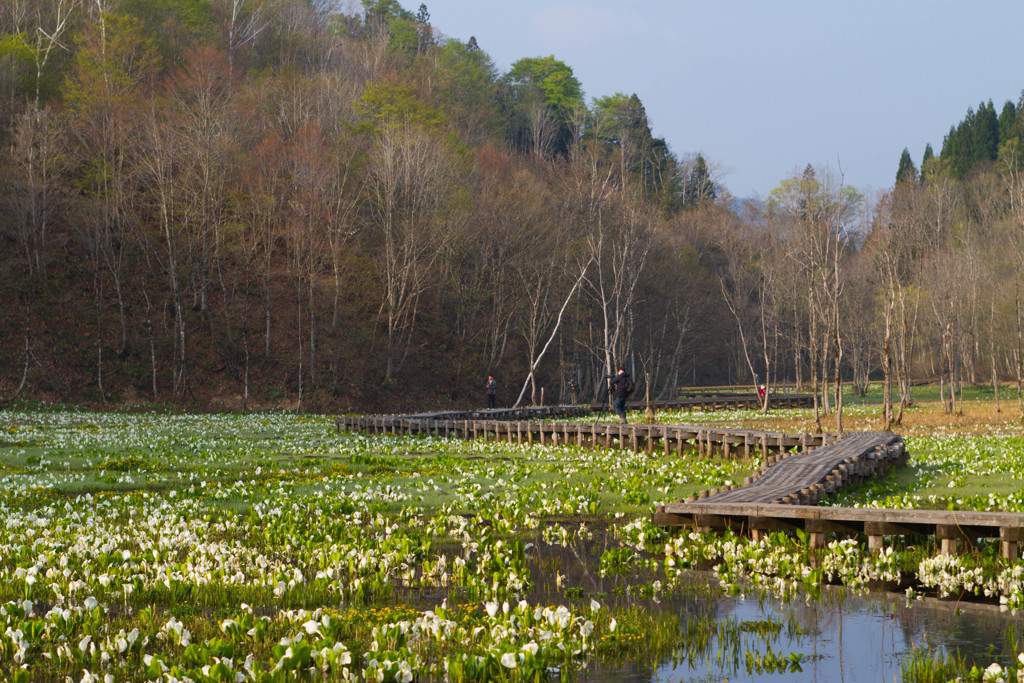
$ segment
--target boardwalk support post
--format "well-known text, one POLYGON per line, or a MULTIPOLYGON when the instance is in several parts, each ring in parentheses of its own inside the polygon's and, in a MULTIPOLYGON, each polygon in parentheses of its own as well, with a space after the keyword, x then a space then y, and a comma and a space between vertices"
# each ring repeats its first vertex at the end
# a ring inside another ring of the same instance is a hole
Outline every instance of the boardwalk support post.
POLYGON ((975 545, 976 539, 972 538, 971 534, 958 524, 937 524, 935 531, 936 538, 940 539, 941 543, 941 553, 944 555, 954 555, 958 553, 959 549, 966 546, 975 545))
POLYGON ((880 535, 868 535, 868 548, 870 553, 875 554, 880 554, 884 548, 884 542, 883 544, 884 537, 880 535))
POLYGON ((1001 527, 1000 531, 1001 553, 1002 557, 1010 562, 1016 562, 1018 558, 1019 549, 1021 541, 1024 540, 1024 528, 1016 527, 1001 527))

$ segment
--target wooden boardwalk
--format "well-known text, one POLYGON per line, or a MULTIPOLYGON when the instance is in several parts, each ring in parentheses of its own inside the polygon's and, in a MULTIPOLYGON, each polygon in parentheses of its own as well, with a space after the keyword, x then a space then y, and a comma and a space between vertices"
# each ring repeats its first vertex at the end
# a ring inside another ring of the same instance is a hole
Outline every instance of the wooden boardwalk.
POLYGON ((1024 537, 1024 514, 949 511, 822 507, 815 505, 824 495, 885 473, 890 467, 904 465, 907 456, 902 439, 890 432, 850 432, 843 434, 798 434, 686 425, 543 421, 565 415, 586 416, 590 406, 557 406, 511 410, 447 412, 400 416, 344 416, 336 418, 337 429, 378 434, 416 434, 471 439, 498 440, 527 444, 615 448, 638 452, 704 456, 743 457, 762 456, 762 468, 741 485, 703 491, 687 500, 658 507, 652 518, 659 526, 692 526, 702 529, 729 529, 749 533, 756 538, 770 530, 803 530, 809 534, 811 548, 825 547, 825 534, 867 535, 869 548, 880 551, 885 536, 908 535, 935 535, 944 554, 975 544, 979 537, 999 537, 1003 556, 1014 561, 1024 537))
MULTIPOLYGON (((761 401, 755 394, 723 394, 721 395, 693 396, 651 401, 650 406, 654 412, 662 411, 693 410, 709 411, 730 410, 759 410, 761 401)), ((806 394, 771 394, 769 398, 770 408, 813 408, 813 396, 806 394)), ((648 404, 644 401, 627 401, 627 410, 641 412, 645 410, 648 404)), ((601 405, 595 404, 590 407, 595 412, 608 412, 607 404, 601 405)))
POLYGON ((781 458, 769 457, 756 475, 747 479, 742 487, 702 492, 687 502, 702 501, 720 503, 773 503, 816 504, 826 495, 847 486, 861 483, 874 476, 884 475, 888 467, 905 465, 906 455, 902 439, 889 432, 851 432, 833 445, 806 453, 789 455, 781 458))
POLYGON ((1010 561, 1016 561, 1020 544, 1024 539, 1024 514, 999 512, 826 507, 822 506, 699 501, 695 503, 677 503, 660 506, 653 516, 654 523, 660 526, 692 526, 702 530, 720 530, 731 529, 739 533, 748 532, 756 539, 769 530, 790 530, 801 529, 808 533, 811 548, 824 548, 826 532, 848 536, 862 534, 867 536, 869 548, 874 551, 882 550, 885 536, 918 535, 934 535, 941 543, 941 553, 953 554, 960 548, 974 546, 980 537, 1000 538, 1002 556, 1010 561))
POLYGON ((623 424, 615 422, 573 422, 495 419, 488 415, 482 418, 475 416, 492 411, 482 411, 475 413, 438 413, 404 416, 341 416, 336 419, 336 429, 377 434, 428 435, 452 438, 499 440, 531 445, 575 445, 583 447, 601 447, 652 453, 658 451, 667 454, 695 453, 702 456, 749 457, 759 454, 766 460, 798 452, 805 453, 836 442, 839 436, 832 434, 787 433, 688 425, 648 424, 623 424))
MULTIPOLYGON (((336 423, 339 430, 387 434, 429 435, 450 438, 498 440, 531 445, 568 445, 611 448, 648 453, 749 458, 758 454, 764 460, 760 471, 745 480, 745 485, 702 491, 687 502, 660 507, 654 516, 655 523, 667 526, 688 524, 712 528, 743 527, 758 535, 761 529, 792 528, 792 524, 758 516, 753 522, 748 518, 751 504, 779 503, 814 504, 826 494, 863 481, 905 461, 906 456, 901 438, 887 432, 832 434, 784 433, 685 425, 482 419, 475 413, 436 413, 407 416, 340 416, 336 423), (706 504, 717 505, 716 509, 734 510, 735 514, 708 517, 703 511, 706 504)), ((771 509, 782 509, 786 505, 772 505, 771 509)))
POLYGON ((592 412, 592 407, 584 404, 550 406, 488 409, 455 411, 438 411, 398 416, 404 418, 415 420, 431 419, 442 420, 530 420, 549 419, 557 417, 580 417, 588 415, 592 412))
MULTIPOLYGON (((610 411, 607 404, 582 404, 577 404, 531 407, 441 411, 436 411, 398 416, 382 416, 361 419, 397 418, 413 420, 496 420, 502 421, 523 420, 547 420, 559 417, 581 417, 592 414, 604 414, 610 411)), ((650 401, 650 407, 654 412, 684 410, 688 411, 755 410, 759 408, 759 399, 754 394, 725 394, 721 395, 694 395, 668 400, 650 401)), ((810 395, 798 394, 773 394, 770 398, 771 408, 807 408, 813 406, 813 399, 810 395)), ((643 401, 632 401, 627 403, 627 410, 634 412, 643 412, 648 404, 643 401)), ((335 421, 339 429, 345 426, 346 417, 340 417, 335 421)))
POLYGON ((809 533, 810 548, 824 548, 826 534, 866 535, 871 551, 881 551, 885 536, 932 535, 939 541, 944 555, 975 545, 980 537, 1000 538, 1002 557, 1015 562, 1024 536, 1024 514, 993 512, 826 507, 816 505, 824 495, 885 473, 888 468, 905 464, 907 456, 902 439, 888 432, 860 432, 849 434, 837 443, 805 454, 768 458, 758 476, 749 478, 742 487, 705 491, 687 500, 658 507, 651 521, 660 526, 692 526, 703 530, 726 529, 749 534, 756 540, 769 530, 801 530, 809 533))

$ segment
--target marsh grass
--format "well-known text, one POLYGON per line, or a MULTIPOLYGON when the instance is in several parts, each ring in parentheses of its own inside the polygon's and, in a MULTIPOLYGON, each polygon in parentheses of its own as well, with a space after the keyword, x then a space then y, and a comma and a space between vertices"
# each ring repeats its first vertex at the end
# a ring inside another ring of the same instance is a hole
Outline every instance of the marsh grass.
POLYGON ((955 654, 951 655, 943 651, 937 651, 930 647, 921 648, 917 647, 912 647, 908 655, 900 663, 901 681, 905 683, 947 683, 951 681, 968 679, 970 670, 963 659, 955 654))
MULTIPOLYGON (((669 459, 415 438, 376 438, 334 434, 329 419, 285 416, 173 416, 68 413, 1 414, 8 431, 30 434, 33 446, 0 448, 0 504, 9 521, 5 546, 15 551, 0 558, 0 575, 18 578, 0 582, 0 604, 19 605, 27 598, 31 609, 49 610, 36 574, 43 567, 61 605, 80 606, 83 594, 102 603, 96 622, 86 621, 70 630, 83 669, 97 666, 82 629, 138 635, 160 651, 159 630, 179 619, 193 644, 173 655, 181 669, 171 675, 206 680, 202 667, 226 656, 238 662, 242 652, 262 663, 293 662, 276 642, 290 638, 297 649, 295 619, 285 613, 299 609, 335 619, 330 642, 345 642, 352 667, 369 669, 414 661, 432 672, 443 662, 454 667, 450 677, 528 679, 554 665, 570 679, 586 643, 584 629, 606 628, 613 617, 588 605, 594 598, 562 559, 549 567, 575 577, 547 595, 569 599, 575 611, 556 618, 581 633, 557 631, 566 644, 518 658, 514 674, 499 660, 520 648, 497 635, 507 630, 490 611, 483 615, 483 601, 514 602, 533 588, 522 538, 536 533, 538 513, 562 527, 567 540, 608 536, 607 513, 647 515, 650 500, 675 491, 679 468, 669 459), (430 614, 414 604, 424 601, 435 609, 445 599, 472 606, 447 611, 446 619, 471 630, 488 629, 490 637, 445 643, 427 637, 412 651, 400 639, 381 641, 394 627, 379 620, 420 621, 430 614), (272 622, 253 643, 226 634, 222 622, 244 619, 240 604, 272 622), (46 518, 48 551, 43 552, 34 531, 21 531, 46 518), (145 541, 146 529, 162 527, 176 540, 145 541), (429 576, 445 567, 443 583, 429 576)), ((652 662, 671 650, 678 638, 677 622, 664 615, 622 611, 623 634, 642 633, 652 662)), ((35 640, 36 628, 50 629, 38 613, 14 623, 30 640, 0 644, 4 652, 18 656, 52 646, 35 640)), ((49 651, 53 668, 36 657, 33 679, 83 678, 63 651, 49 651)), ((120 676, 139 677, 138 658, 117 658, 120 676)), ((718 467, 708 461, 697 486, 719 477, 718 467)), ((629 595, 629 583, 613 588, 617 596, 629 595)), ((312 633, 299 650, 305 653, 315 640, 312 633)), ((121 647, 108 638, 103 648, 121 647)))
MULTIPOLYGON (((87 633, 105 634, 115 650, 117 633, 138 629, 156 649, 185 663, 176 676, 203 680, 202 667, 230 653, 236 665, 249 653, 268 666, 288 660, 281 639, 307 649, 320 641, 308 620, 330 617, 328 646, 344 643, 353 668, 373 672, 384 661, 421 662, 423 680, 435 678, 441 662, 456 666, 452 678, 535 680, 551 666, 569 680, 590 655, 611 659, 638 658, 651 667, 668 656, 701 668, 713 661, 726 676, 772 671, 809 661, 779 641, 808 635, 786 620, 739 621, 702 611, 656 609, 658 601, 693 597, 714 605, 722 575, 711 574, 691 584, 669 581, 663 566, 665 542, 678 537, 649 525, 651 506, 744 477, 752 463, 561 447, 533 447, 429 438, 337 435, 328 417, 277 415, 215 416, 22 411, 0 413, 0 432, 11 446, 0 447, 0 507, 6 519, 0 538, 0 604, 18 605, 28 598, 42 612, 58 604, 80 610, 86 597, 99 600, 98 615, 59 625, 73 646, 87 633), (522 650, 531 644, 508 636, 534 617, 547 600, 569 607, 556 618, 572 620, 558 653, 522 650), (439 616, 475 637, 403 639, 400 624, 439 616), (194 648, 188 656, 157 638, 173 616, 192 632, 194 648), (242 604, 269 621, 256 639, 224 631, 224 621, 250 619, 242 604), (500 659, 515 654, 515 670, 500 659)), ((848 494, 849 500, 904 497, 927 489, 960 496, 946 481, 1012 497, 1014 485, 997 485, 1018 455, 1010 437, 926 436, 919 437, 920 460, 883 481, 848 494)), ((814 584, 821 572, 798 577, 807 544, 794 535, 772 534, 772 549, 793 555, 770 571, 791 571, 807 600, 827 601, 814 584)), ((31 637, 26 643, 42 680, 82 679, 82 669, 99 664, 91 655, 48 668, 37 656, 57 640, 31 637)), ((935 549, 910 543, 900 549, 900 568, 909 573, 935 549)), ((796 424, 807 419, 806 411, 784 411, 771 418, 796 424)), ((138 655, 118 670, 128 678, 142 676, 138 655)), ((985 546, 971 563, 995 564, 992 546, 985 546)), ((775 580, 767 568, 750 563, 765 576, 761 596, 775 580)), ((857 419, 870 419, 871 405, 850 407, 857 419)), ((736 576, 732 587, 751 592, 750 577, 736 576)), ((7 624, 43 624, 40 613, 7 624)), ((727 420, 756 420, 756 416, 733 414, 727 420)), ((731 552, 751 552, 744 542, 731 552)))

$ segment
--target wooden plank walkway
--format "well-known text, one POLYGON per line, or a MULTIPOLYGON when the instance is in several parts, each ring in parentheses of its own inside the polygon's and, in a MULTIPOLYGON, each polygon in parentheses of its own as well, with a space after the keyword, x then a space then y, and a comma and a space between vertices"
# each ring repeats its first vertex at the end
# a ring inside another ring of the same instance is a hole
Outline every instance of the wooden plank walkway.
POLYGON ((700 501, 696 503, 674 503, 659 507, 653 518, 654 523, 660 526, 692 526, 702 530, 729 529, 739 532, 749 531, 755 539, 768 530, 787 530, 802 529, 809 534, 811 548, 824 548, 826 532, 848 535, 865 534, 868 538, 868 547, 874 551, 882 550, 884 537, 904 535, 933 535, 941 541, 941 552, 949 555, 959 548, 975 545, 979 537, 1000 538, 1002 557, 1016 562, 1020 544, 1024 539, 1024 514, 1000 512, 827 507, 821 506, 700 501))
MULTIPOLYGON (((403 418, 413 420, 547 420, 559 417, 582 417, 593 413, 602 414, 609 412, 608 404, 571 404, 548 406, 467 410, 435 411, 399 416, 377 416, 388 418, 403 418)), ((688 410, 714 411, 721 410, 755 410, 759 408, 758 398, 752 394, 727 394, 680 398, 669 400, 651 401, 650 405, 653 411, 688 410)), ((807 408, 813 405, 813 396, 801 394, 780 394, 771 396, 771 408, 807 408)), ((635 412, 643 412, 648 404, 643 401, 632 401, 627 403, 627 410, 635 412)), ((339 430, 345 426, 347 417, 338 417, 335 422, 339 430)))
POLYGON ((914 535, 934 535, 940 542, 942 554, 952 554, 963 548, 976 546, 978 538, 1000 538, 1002 556, 1010 561, 1016 561, 1024 534, 1024 514, 993 512, 826 507, 816 505, 824 495, 885 473, 888 467, 905 465, 907 455, 902 439, 890 432, 859 432, 848 434, 837 443, 810 453, 767 458, 761 472, 747 480, 742 487, 705 491, 687 500, 658 507, 651 520, 658 526, 692 526, 703 530, 726 529, 749 534, 756 540, 769 531, 801 529, 808 533, 811 548, 824 548, 826 533, 867 536, 869 550, 881 551, 885 536, 914 535))
MULTIPOLYGON (((651 401, 650 406, 653 412, 683 410, 689 411, 696 410, 707 411, 730 410, 759 410, 761 400, 754 394, 724 394, 716 395, 685 397, 651 401)), ((813 408, 813 396, 802 394, 771 394, 769 400, 770 408, 813 408)), ((647 403, 641 400, 627 401, 627 410, 642 412, 646 409, 647 403)), ((608 404, 593 404, 590 408, 595 412, 608 412, 608 404)))
POLYGON ((438 411, 399 416, 410 419, 478 420, 515 420, 548 419, 556 417, 580 417, 588 415, 592 412, 592 408, 584 404, 567 405, 470 410, 456 411, 438 411))
POLYGON ((767 460, 783 455, 808 452, 836 442, 839 437, 833 434, 792 433, 720 428, 693 425, 645 424, 623 424, 615 422, 556 422, 470 418, 460 414, 431 413, 411 416, 341 416, 336 419, 337 430, 387 434, 430 435, 451 438, 502 440, 523 444, 558 445, 572 444, 583 447, 601 447, 652 453, 659 451, 665 454, 695 453, 701 456, 748 457, 759 454, 767 460))
POLYGON ((980 537, 999 537, 1003 557, 1015 562, 1024 536, 1024 514, 948 511, 821 507, 815 505, 824 495, 882 474, 890 467, 905 464, 907 456, 902 439, 889 432, 849 432, 845 434, 796 434, 687 425, 539 421, 557 416, 590 414, 590 406, 554 406, 490 411, 454 411, 402 416, 344 416, 336 418, 336 429, 384 434, 418 434, 470 439, 503 440, 516 443, 617 448, 639 452, 695 453, 699 456, 749 457, 759 453, 764 461, 761 469, 739 486, 703 491, 687 500, 658 507, 652 518, 659 526, 692 526, 702 529, 730 529, 749 532, 755 539, 767 531, 803 529, 809 534, 811 548, 824 548, 826 533, 865 534, 871 550, 882 550, 884 536, 930 534, 940 540, 943 554, 975 544, 980 537))
POLYGON ((889 432, 850 432, 836 444, 807 453, 780 458, 768 457, 759 473, 747 479, 742 487, 733 487, 726 491, 702 492, 689 500, 720 503, 775 503, 816 504, 827 494, 885 473, 889 467, 904 465, 906 455, 902 439, 889 432))
POLYGON ((730 529, 749 532, 755 539, 769 530, 806 530, 812 548, 824 547, 826 533, 866 534, 871 550, 881 550, 884 536, 930 533, 940 540, 943 553, 951 553, 984 537, 999 537, 1003 556, 1015 562, 1024 534, 1024 514, 824 507, 814 506, 824 495, 884 473, 889 467, 905 464, 907 456, 902 439, 889 432, 849 432, 845 434, 793 434, 689 425, 627 424, 608 422, 549 422, 507 419, 511 416, 551 417, 566 409, 589 411, 587 406, 562 406, 536 409, 431 413, 405 416, 343 416, 336 419, 337 430, 362 431, 378 434, 418 434, 470 439, 503 440, 517 443, 609 447, 640 452, 695 453, 700 456, 749 457, 759 453, 764 460, 761 470, 746 480, 744 485, 704 491, 688 500, 660 506, 653 515, 654 523, 661 526, 692 526, 702 529, 730 529))

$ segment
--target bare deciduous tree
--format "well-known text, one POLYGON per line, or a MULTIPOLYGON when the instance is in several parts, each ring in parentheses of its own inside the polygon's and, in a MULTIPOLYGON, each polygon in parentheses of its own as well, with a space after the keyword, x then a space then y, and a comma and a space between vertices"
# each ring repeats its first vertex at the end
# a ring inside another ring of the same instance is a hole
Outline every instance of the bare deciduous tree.
POLYGON ((434 269, 449 233, 445 225, 447 221, 444 210, 450 190, 450 173, 454 165, 442 140, 429 131, 412 122, 395 120, 384 124, 375 137, 368 164, 368 190, 374 221, 369 227, 380 240, 379 271, 383 294, 378 314, 385 322, 387 336, 385 382, 390 381, 407 356, 415 327, 420 296, 435 282, 434 269))

